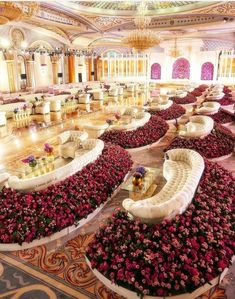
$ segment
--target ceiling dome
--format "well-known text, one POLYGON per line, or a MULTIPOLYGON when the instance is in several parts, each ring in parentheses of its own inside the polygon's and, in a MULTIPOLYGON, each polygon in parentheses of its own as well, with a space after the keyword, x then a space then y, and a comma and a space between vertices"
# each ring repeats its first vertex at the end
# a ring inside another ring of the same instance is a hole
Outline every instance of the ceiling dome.
MULTIPOLYGON (((141 1, 132 1, 73 1, 65 2, 62 4, 78 11, 94 14, 110 15, 123 16, 132 16, 137 10, 138 6, 141 1)), ((153 1, 155 0, 150 1, 146 0, 145 2, 147 6, 147 15, 163 15, 176 13, 189 11, 207 6, 211 4, 215 4, 215 1, 208 1, 204 2, 200 1, 153 1)))

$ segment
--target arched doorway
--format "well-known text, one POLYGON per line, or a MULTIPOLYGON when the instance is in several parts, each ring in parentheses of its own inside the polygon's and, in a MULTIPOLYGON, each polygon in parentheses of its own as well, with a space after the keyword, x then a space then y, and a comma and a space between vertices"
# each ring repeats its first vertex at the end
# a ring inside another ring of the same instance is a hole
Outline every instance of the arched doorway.
POLYGON ((151 70, 151 79, 156 80, 160 80, 161 78, 161 65, 158 63, 154 63, 153 65, 152 63, 151 70))
POLYGON ((174 62, 173 66, 172 75, 172 79, 189 79, 190 77, 190 64, 188 60, 184 58, 179 58, 174 62))
POLYGON ((213 80, 214 70, 214 65, 210 62, 206 62, 202 64, 201 71, 201 80, 213 80))

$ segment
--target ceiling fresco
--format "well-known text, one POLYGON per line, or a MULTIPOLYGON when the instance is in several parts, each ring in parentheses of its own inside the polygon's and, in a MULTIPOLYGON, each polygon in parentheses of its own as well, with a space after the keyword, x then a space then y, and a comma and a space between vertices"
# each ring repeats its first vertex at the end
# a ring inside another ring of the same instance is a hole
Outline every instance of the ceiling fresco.
MULTIPOLYGON (((88 44, 93 45, 97 42, 100 46, 102 43, 107 44, 107 37, 119 41, 131 30, 135 29, 134 18, 137 14, 137 10, 140 0, 98 1, 61 1, 43 1, 39 2, 37 12, 29 19, 21 20, 22 26, 32 26, 32 30, 36 26, 44 31, 48 31, 48 37, 51 33, 54 37, 58 36, 66 45, 73 45, 80 46, 79 38, 85 38, 89 41, 88 44)), ((146 14, 151 16, 151 22, 149 26, 152 30, 161 33, 163 39, 168 39, 175 35, 176 33, 185 37, 204 37, 223 39, 227 36, 231 39, 235 40, 235 1, 150 1, 146 0, 147 7, 146 14)))

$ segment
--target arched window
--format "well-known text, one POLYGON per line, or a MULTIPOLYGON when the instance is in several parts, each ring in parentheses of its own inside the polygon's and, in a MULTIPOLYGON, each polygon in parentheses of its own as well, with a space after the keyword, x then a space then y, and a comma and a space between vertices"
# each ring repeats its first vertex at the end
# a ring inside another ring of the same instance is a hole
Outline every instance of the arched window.
POLYGON ((190 64, 188 60, 184 58, 179 58, 174 62, 173 66, 172 75, 172 79, 189 79, 190 77, 190 64))
POLYGON ((151 79, 158 80, 162 79, 161 78, 161 65, 158 63, 154 63, 153 65, 152 63, 151 70, 151 79))
POLYGON ((213 80, 214 70, 214 65, 210 62, 206 62, 202 64, 201 71, 201 80, 213 80))

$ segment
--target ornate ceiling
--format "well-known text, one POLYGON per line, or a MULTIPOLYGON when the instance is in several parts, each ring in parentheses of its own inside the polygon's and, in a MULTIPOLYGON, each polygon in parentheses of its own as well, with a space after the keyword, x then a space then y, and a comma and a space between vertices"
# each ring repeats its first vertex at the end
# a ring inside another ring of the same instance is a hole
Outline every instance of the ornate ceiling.
MULTIPOLYGON (((117 43, 121 41, 122 37, 135 28, 133 20, 136 14, 137 8, 140 0, 95 1, 43 1, 39 2, 39 8, 35 14, 29 19, 21 20, 21 26, 26 26, 31 29, 40 28, 44 32, 51 34, 61 42, 68 45, 85 46, 100 44, 98 45, 107 44, 108 39, 112 44, 115 39, 117 43)), ((146 0, 147 6, 147 14, 152 16, 150 27, 157 32, 160 32, 164 39, 169 39, 177 34, 184 37, 213 37, 217 39, 221 39, 229 37, 234 39, 235 25, 235 1, 150 1, 146 0)))

